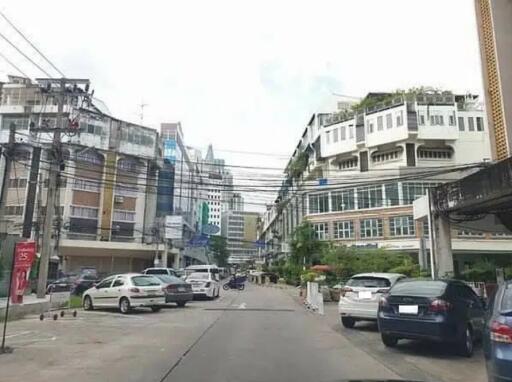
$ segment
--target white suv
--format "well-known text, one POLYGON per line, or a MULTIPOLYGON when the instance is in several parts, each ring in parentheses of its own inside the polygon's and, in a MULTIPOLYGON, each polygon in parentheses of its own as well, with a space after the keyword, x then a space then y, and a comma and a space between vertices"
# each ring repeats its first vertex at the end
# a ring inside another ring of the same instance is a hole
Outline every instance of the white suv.
POLYGON ((85 291, 82 298, 82 303, 85 310, 91 310, 97 307, 118 307, 122 314, 129 313, 132 308, 145 307, 151 308, 153 312, 158 312, 165 303, 165 295, 160 281, 153 276, 133 273, 110 276, 104 279, 95 286, 85 291))
POLYGON ((153 275, 166 275, 170 276, 179 277, 176 271, 172 268, 156 267, 158 268, 149 268, 145 269, 142 273, 144 274, 153 275))

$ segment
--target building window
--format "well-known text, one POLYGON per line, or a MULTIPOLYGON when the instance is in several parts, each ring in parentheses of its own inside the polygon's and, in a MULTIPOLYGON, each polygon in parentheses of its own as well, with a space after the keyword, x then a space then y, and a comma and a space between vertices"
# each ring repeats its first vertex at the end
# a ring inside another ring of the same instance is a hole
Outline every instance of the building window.
POLYGON ((27 179, 23 178, 13 178, 9 179, 8 187, 11 188, 25 188, 27 184, 27 179))
POLYGON ((418 114, 418 124, 421 125, 425 125, 425 115, 422 114, 418 114))
POLYGON ((476 123, 477 131, 484 131, 483 121, 483 117, 476 117, 476 123))
POLYGON ((98 217, 98 208, 82 207, 75 206, 71 206, 71 213, 70 213, 72 217, 86 218, 95 219, 98 217))
POLYGON ((368 119, 367 122, 367 128, 368 134, 370 134, 374 132, 374 125, 372 121, 368 119))
POLYGON ((338 130, 337 128, 333 130, 332 129, 333 135, 333 141, 334 143, 338 142, 339 138, 338 134, 338 130))
POLYGON ((135 220, 135 212, 131 211, 115 210, 114 209, 113 216, 113 221, 121 221, 134 222, 135 220))
POLYGON ((346 140, 346 126, 341 126, 340 129, 340 140, 346 140))
POLYGON ((337 239, 349 239, 354 237, 354 226, 353 221, 338 221, 334 222, 334 238, 337 239))
POLYGON ((422 196, 426 195, 429 188, 433 188, 439 185, 436 183, 414 183, 402 183, 403 197, 403 201, 404 205, 411 204, 413 203, 413 201, 422 196))
POLYGON ((385 206, 387 207, 392 206, 396 206, 400 204, 399 198, 398 183, 391 183, 389 184, 385 184, 385 206))
POLYGON ((395 150, 393 151, 392 151, 381 153, 378 152, 374 154, 372 154, 372 162, 376 163, 379 162, 383 162, 395 160, 400 159, 401 150, 395 150))
POLYGON ((5 207, 5 213, 6 215, 17 216, 22 216, 23 214, 23 210, 24 206, 22 205, 10 205, 5 207))
POLYGON ((459 131, 463 131, 465 130, 464 117, 458 117, 459 131))
POLYGON ((383 206, 382 187, 379 185, 377 186, 361 187, 357 189, 358 209, 377 208, 383 206))
POLYGON ((428 237, 429 235, 429 223, 427 219, 426 218, 423 222, 423 235, 424 237, 428 237))
POLYGON ((351 159, 343 161, 339 163, 339 169, 343 169, 356 168, 358 165, 358 161, 356 157, 355 159, 351 159))
POLYGON ((403 111, 401 110, 397 113, 396 118, 396 124, 398 127, 403 125, 403 111))
POLYGON ((389 219, 390 229, 390 236, 415 236, 415 226, 413 216, 407 215, 409 216, 403 216, 393 217, 389 219))
POLYGON ((329 212, 329 205, 328 207, 329 200, 328 202, 329 197, 328 193, 324 193, 320 194, 317 194, 309 195, 309 213, 311 214, 318 213, 322 213, 329 212))
POLYGON ((315 234, 315 237, 320 240, 324 240, 328 239, 328 223, 314 223, 313 226, 315 234))
POLYGON ((453 115, 449 115, 449 126, 454 126, 455 124, 455 116, 453 115))
POLYGON ((418 149, 418 158, 424 159, 441 160, 448 160, 452 158, 452 151, 448 149, 427 149, 422 148, 418 149))
POLYGON ((27 130, 30 122, 28 117, 15 117, 5 116, 5 114, 2 118, 2 129, 9 130, 11 124, 14 124, 16 130, 27 130))
POLYGON ((348 129, 349 133, 349 139, 353 139, 354 138, 354 134, 353 125, 349 125, 348 129))
POLYGON ((355 207, 355 202, 354 189, 349 189, 347 190, 331 192, 331 201, 332 211, 338 211, 353 210, 355 207))
POLYGON ((390 113, 386 114, 386 125, 387 129, 391 129, 392 127, 392 115, 393 114, 390 113))
POLYGON ((101 165, 102 164, 102 160, 100 156, 95 154, 95 153, 90 151, 86 151, 77 155, 77 160, 86 162, 97 165, 101 165))
POLYGON ((360 232, 361 238, 375 238, 382 237, 382 219, 378 219, 372 218, 374 219, 365 219, 360 221, 360 232))
POLYGON ((471 131, 475 131, 474 120, 474 118, 472 117, 468 117, 468 130, 471 131))
POLYGON ((377 130, 379 131, 383 130, 383 116, 378 116, 377 119, 377 130))
POLYGON ((431 115, 430 118, 430 124, 433 125, 444 125, 444 117, 441 115, 431 115))
POLYGON ((326 143, 329 144, 330 144, 330 131, 326 131, 326 143))
POLYGON ((93 192, 100 192, 100 187, 99 182, 90 180, 80 179, 75 179, 74 181, 73 188, 77 190, 93 192))

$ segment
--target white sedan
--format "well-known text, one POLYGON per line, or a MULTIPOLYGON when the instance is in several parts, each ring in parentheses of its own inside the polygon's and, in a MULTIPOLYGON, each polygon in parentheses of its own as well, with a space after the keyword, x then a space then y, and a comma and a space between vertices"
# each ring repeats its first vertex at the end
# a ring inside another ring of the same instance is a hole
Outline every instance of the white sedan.
POLYGON ((111 276, 104 279, 95 286, 85 291, 82 300, 84 310, 91 310, 97 307, 118 307, 122 314, 129 313, 131 309, 141 307, 148 307, 154 312, 158 312, 165 303, 165 295, 160 281, 153 276, 132 273, 111 276))
POLYGON ((212 299, 219 296, 220 290, 220 284, 211 273, 207 272, 198 272, 190 274, 186 279, 186 282, 190 283, 193 291, 194 297, 198 297, 202 296, 212 299))

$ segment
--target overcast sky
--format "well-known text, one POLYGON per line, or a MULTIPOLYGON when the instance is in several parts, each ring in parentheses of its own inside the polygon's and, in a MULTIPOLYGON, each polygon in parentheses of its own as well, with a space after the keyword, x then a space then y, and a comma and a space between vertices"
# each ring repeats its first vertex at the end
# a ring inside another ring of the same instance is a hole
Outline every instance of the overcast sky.
MULTIPOLYGON (((361 97, 369 91, 384 91, 424 85, 464 92, 481 92, 481 75, 473 0, 425 0, 241 1, 190 1, 72 1, 56 0, 34 1, 4 0, 0 9, 69 77, 84 77, 92 80, 96 96, 105 101, 116 117, 138 122, 141 102, 148 104, 144 113, 144 124, 157 128, 160 122, 182 121, 186 144, 204 148, 210 143, 221 150, 252 151, 289 155, 293 150, 311 113, 332 102, 332 92, 361 97)), ((249 155, 218 151, 218 155, 227 159, 227 164, 282 167, 286 160, 278 156, 249 155)), ((0 50, 32 77, 43 76, 40 72, 1 40, 0 50)), ((51 69, 0 18, 0 31, 47 69, 51 69)), ((0 57, 0 75, 15 72, 0 57)))

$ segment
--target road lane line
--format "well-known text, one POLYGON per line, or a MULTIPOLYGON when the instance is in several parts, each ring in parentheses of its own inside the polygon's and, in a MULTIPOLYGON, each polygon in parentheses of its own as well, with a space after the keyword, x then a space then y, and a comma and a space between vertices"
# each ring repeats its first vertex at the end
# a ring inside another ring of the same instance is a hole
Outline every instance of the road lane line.
POLYGON ((244 302, 245 303, 241 303, 238 308, 239 309, 246 309, 246 303, 244 302))
POLYGON ((32 331, 24 331, 26 332, 15 333, 17 334, 6 335, 5 338, 11 338, 24 335, 32 333, 32 331))

